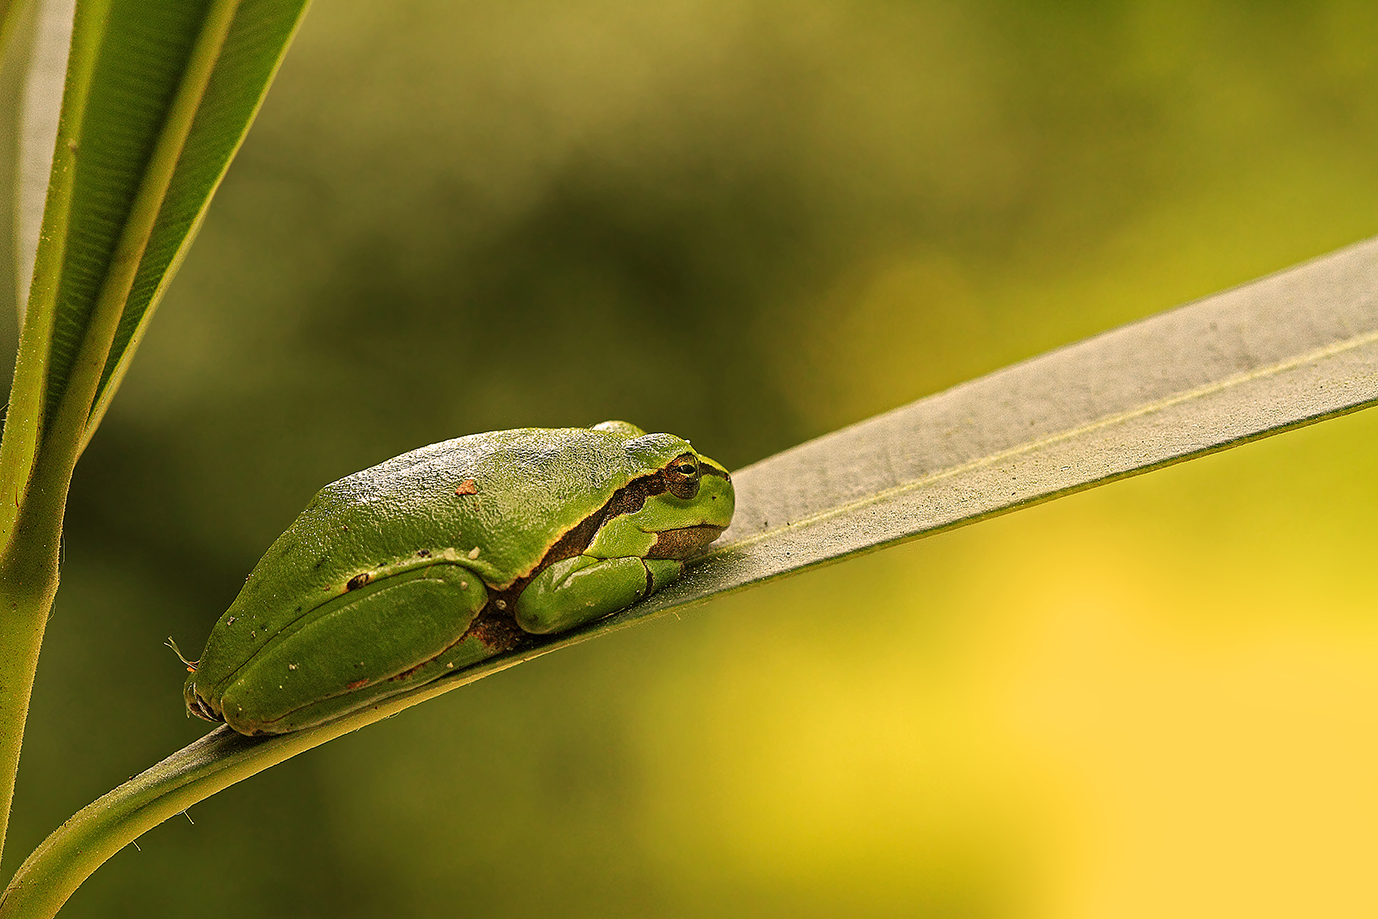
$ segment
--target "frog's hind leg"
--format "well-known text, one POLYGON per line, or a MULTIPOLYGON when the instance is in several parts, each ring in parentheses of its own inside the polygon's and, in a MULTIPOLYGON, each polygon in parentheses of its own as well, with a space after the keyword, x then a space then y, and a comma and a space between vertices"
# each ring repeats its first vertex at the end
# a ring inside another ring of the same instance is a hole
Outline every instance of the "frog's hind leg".
POLYGON ((488 601, 487 587, 475 572, 451 563, 440 563, 371 581, 324 604, 306 625, 263 651, 240 674, 221 699, 222 713, 234 729, 246 734, 279 733, 315 724, 362 707, 378 698, 406 690, 412 683, 399 684, 392 679, 435 658, 461 641, 488 601))

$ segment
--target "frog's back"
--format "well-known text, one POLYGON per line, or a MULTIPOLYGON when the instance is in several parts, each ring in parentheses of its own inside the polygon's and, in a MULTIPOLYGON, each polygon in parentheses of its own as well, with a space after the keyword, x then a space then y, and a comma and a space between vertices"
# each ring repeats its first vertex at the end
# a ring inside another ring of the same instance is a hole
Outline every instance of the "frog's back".
POLYGON ((343 589, 351 578, 426 551, 432 557, 450 551, 491 585, 501 589, 530 571, 558 538, 604 504, 631 478, 654 471, 627 453, 625 435, 587 429, 517 429, 458 438, 417 449, 326 486, 264 556, 246 583, 243 600, 271 587, 286 594, 304 583, 317 590, 343 589))

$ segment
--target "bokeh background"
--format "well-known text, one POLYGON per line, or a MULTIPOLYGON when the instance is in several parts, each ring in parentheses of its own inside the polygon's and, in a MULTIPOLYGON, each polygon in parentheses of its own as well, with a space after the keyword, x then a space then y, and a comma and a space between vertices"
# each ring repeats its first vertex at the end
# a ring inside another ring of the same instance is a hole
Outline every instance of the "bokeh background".
MULTIPOLYGON (((41 660, 6 870, 70 813, 204 731, 181 712, 182 667, 161 644, 170 633, 193 655, 259 555, 322 484, 415 446, 478 430, 623 419, 682 434, 734 469, 805 439, 1046 350, 1378 233, 1378 7, 1366 0, 1324 2, 900 0, 513 0, 502 2, 330 0, 313 8, 103 427, 79 468, 68 516, 63 581, 41 660)), ((1378 486, 1378 412, 1366 412, 747 592, 518 667, 293 760, 200 804, 119 853, 76 894, 63 916, 1074 917, 1369 916, 1378 911, 1378 486)))

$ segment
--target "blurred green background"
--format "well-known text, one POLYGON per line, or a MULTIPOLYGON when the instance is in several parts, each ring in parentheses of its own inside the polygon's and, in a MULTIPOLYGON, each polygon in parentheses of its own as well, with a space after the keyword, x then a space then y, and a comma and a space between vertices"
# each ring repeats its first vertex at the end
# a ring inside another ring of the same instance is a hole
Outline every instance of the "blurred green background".
MULTIPOLYGON (((181 712, 182 667, 160 643, 169 633, 193 654, 261 552, 324 483, 421 444, 503 426, 589 424, 612 416, 686 436, 730 468, 1020 359, 1378 233, 1378 5, 1341 2, 938 2, 722 0, 503 2, 331 0, 313 8, 103 427, 80 465, 68 514, 63 581, 40 665, 6 869, 77 808, 203 732, 181 712)), ((71 900, 63 916, 841 916, 1054 917, 1373 915, 1378 909, 1378 536, 1378 412, 1367 412, 761 588, 521 666, 304 755, 200 804, 115 856, 71 900)))

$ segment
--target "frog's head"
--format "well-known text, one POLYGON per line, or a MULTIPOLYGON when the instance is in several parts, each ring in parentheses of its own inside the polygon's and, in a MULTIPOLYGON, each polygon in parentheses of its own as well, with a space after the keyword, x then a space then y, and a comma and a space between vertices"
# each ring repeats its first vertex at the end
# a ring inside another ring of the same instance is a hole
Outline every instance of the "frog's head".
POLYGON ((621 433, 628 438, 624 447, 640 468, 650 471, 624 491, 629 507, 610 507, 607 520, 594 541, 593 554, 636 555, 646 558, 685 560, 700 552, 730 525, 735 506, 734 490, 728 471, 721 464, 695 451, 687 440, 665 433, 647 434, 624 422, 606 422, 597 429, 621 433))
POLYGON ((638 515, 640 528, 656 534, 656 541, 645 557, 684 560, 699 552, 718 537, 731 522, 735 506, 734 490, 728 471, 720 464, 689 447, 657 472, 665 490, 650 494, 638 515))

